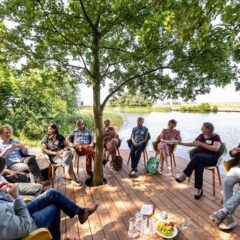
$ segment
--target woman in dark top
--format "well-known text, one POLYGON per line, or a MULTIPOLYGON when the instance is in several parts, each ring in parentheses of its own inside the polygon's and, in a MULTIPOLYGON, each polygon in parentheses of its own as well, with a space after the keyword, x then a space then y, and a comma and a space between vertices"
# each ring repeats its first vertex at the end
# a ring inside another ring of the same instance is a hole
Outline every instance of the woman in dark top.
POLYGON ((221 146, 221 140, 218 134, 214 134, 214 127, 212 123, 207 122, 203 124, 201 129, 202 133, 197 137, 193 143, 179 143, 180 145, 189 146, 195 146, 196 148, 193 155, 190 157, 190 161, 187 166, 182 173, 176 179, 177 182, 183 182, 186 178, 191 176, 192 172, 195 171, 195 187, 197 190, 197 194, 195 195, 195 199, 199 199, 203 193, 202 187, 203 183, 203 175, 204 167, 211 166, 215 166, 217 163, 219 157, 218 152, 221 146))
POLYGON ((78 179, 77 178, 74 172, 73 165, 73 154, 69 147, 67 142, 63 136, 59 134, 58 127, 56 124, 50 124, 48 128, 48 133, 47 135, 43 137, 41 145, 42 152, 47 155, 52 163, 55 164, 62 163, 65 168, 65 172, 67 173, 63 175, 63 178, 65 178, 69 180, 73 180, 74 185, 75 184, 81 184, 80 180, 78 179))

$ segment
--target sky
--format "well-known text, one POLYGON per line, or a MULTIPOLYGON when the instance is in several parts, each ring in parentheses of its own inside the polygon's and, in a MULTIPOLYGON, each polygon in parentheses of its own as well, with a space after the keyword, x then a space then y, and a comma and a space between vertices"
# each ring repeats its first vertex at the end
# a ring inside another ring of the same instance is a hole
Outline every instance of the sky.
MULTIPOLYGON (((233 102, 240 102, 240 90, 238 93, 235 89, 235 88, 234 84, 230 84, 225 87, 226 88, 216 87, 211 87, 211 91, 209 94, 197 96, 196 101, 198 103, 208 102, 209 103, 214 103, 233 102)), ((81 95, 81 99, 84 103, 84 105, 92 105, 92 97, 93 99, 92 92, 92 88, 86 86, 82 84, 80 86, 81 95)), ((101 97, 102 99, 107 95, 108 91, 105 87, 102 91, 101 97)))

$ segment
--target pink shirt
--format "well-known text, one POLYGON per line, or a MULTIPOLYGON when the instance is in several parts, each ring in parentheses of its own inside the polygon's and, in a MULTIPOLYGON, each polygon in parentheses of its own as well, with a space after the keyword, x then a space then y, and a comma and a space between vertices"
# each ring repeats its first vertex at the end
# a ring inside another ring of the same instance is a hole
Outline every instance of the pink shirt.
POLYGON ((167 128, 169 129, 163 129, 162 134, 161 132, 160 138, 164 140, 177 140, 181 141, 182 140, 181 136, 180 131, 179 131, 175 129, 171 129, 167 128))

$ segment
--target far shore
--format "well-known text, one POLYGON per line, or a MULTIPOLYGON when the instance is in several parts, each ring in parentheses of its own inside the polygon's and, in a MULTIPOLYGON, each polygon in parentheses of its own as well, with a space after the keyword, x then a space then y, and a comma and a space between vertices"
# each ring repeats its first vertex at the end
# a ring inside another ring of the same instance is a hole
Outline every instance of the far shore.
POLYGON ((213 110, 210 111, 202 109, 196 109, 193 111, 189 111, 188 109, 190 108, 197 108, 202 104, 161 104, 149 106, 130 106, 116 107, 112 107, 108 106, 107 109, 108 111, 119 112, 134 113, 143 112, 141 113, 148 112, 170 112, 174 111, 185 112, 189 113, 190 112, 199 113, 203 113, 230 112, 240 112, 240 102, 234 102, 230 103, 214 103, 208 104, 211 106, 211 110, 215 108, 215 111, 213 110), (187 110, 184 111, 181 109, 186 108, 187 110))

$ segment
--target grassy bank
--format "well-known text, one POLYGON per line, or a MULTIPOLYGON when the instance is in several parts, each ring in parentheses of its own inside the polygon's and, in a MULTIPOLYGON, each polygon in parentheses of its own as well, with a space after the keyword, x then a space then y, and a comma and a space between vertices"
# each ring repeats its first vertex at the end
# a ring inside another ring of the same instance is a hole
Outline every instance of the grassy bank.
MULTIPOLYGON (((89 128, 94 132, 94 120, 92 112, 92 108, 88 107, 79 111, 78 115, 78 119, 83 119, 85 123, 85 125, 89 128)), ((107 111, 108 112, 104 112, 103 117, 104 121, 106 119, 110 119, 112 123, 112 127, 113 126, 116 128, 118 128, 122 126, 124 122, 124 120, 121 115, 120 115, 116 113, 112 113, 107 111)), ((19 136, 17 139, 21 141, 23 143, 27 145, 32 147, 36 146, 40 146, 41 142, 41 139, 36 140, 30 139, 27 138, 23 136, 19 136)), ((75 127, 75 125, 73 125, 72 128, 73 130, 75 127)), ((61 133, 61 129, 60 127, 60 131, 61 133)))
POLYGON ((160 112, 169 112, 173 111, 188 112, 204 113, 213 112, 240 112, 240 101, 239 103, 235 102, 237 103, 218 103, 210 104, 206 103, 202 104, 191 104, 171 105, 155 105, 146 107, 142 106, 134 107, 108 107, 107 110, 114 112, 135 113, 139 113, 160 112))

